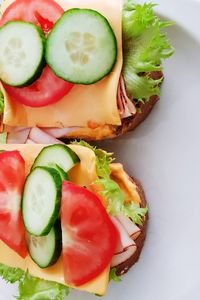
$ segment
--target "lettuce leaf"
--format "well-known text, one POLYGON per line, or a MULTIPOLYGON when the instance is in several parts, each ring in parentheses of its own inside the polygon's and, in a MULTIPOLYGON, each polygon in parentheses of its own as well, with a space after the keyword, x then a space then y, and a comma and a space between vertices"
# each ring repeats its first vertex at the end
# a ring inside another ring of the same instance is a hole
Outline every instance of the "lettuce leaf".
POLYGON ((104 188, 103 189, 101 192, 102 197, 106 199, 107 201, 107 212, 111 215, 117 215, 123 211, 124 209, 124 196, 118 184, 113 180, 109 178, 100 178, 94 182, 96 185, 100 185, 104 188))
POLYGON ((107 199, 107 212, 111 215, 116 216, 120 214, 122 214, 127 217, 131 218, 134 223, 138 225, 142 225, 143 221, 143 219, 147 213, 148 209, 147 207, 143 208, 142 208, 138 205, 132 202, 127 204, 126 202, 125 204, 125 199, 124 195, 119 186, 116 182, 111 179, 106 178, 101 180, 101 178, 94 182, 99 185, 103 186, 103 191, 100 192, 103 198, 107 199))
POLYGON ((133 220, 135 224, 142 225, 143 221, 143 219, 147 213, 148 211, 148 207, 142 208, 136 204, 132 202, 128 204, 126 204, 124 214, 125 215, 133 220))
POLYGON ((4 97, 2 92, 0 90, 0 113, 1 115, 4 111, 4 97))
POLYGON ((63 300, 65 296, 69 295, 69 289, 68 287, 58 283, 44 280, 34 277, 23 271, 21 269, 9 267, 5 265, 1 264, 0 265, 0 275, 6 282, 10 283, 14 283, 19 282, 19 294, 16 298, 16 299, 21 300, 63 300))
POLYGON ((162 82, 163 78, 156 80, 150 79, 150 72, 163 70, 161 64, 163 59, 170 57, 174 53, 174 49, 171 45, 168 39, 164 33, 162 33, 162 29, 173 24, 172 22, 168 22, 162 21, 155 15, 154 10, 155 4, 149 3, 145 3, 144 5, 136 4, 134 0, 127 0, 124 5, 123 14, 123 43, 124 63, 122 72, 125 80, 128 93, 133 100, 148 101, 151 96, 160 94, 159 84, 162 82))
POLYGON ((110 268, 109 281, 120 282, 122 281, 121 277, 116 274, 116 268, 112 268, 111 270, 110 268))
POLYGON ((81 140, 82 141, 77 141, 71 143, 73 144, 79 145, 90 148, 95 153, 96 157, 96 164, 98 179, 94 183, 95 185, 99 185, 103 187, 103 189, 100 193, 103 198, 107 200, 107 210, 108 214, 115 216, 119 215, 121 212, 125 216, 131 218, 135 224, 142 225, 143 219, 147 212, 148 208, 142 208, 134 203, 126 204, 125 201, 125 197, 122 191, 119 186, 115 181, 111 179, 110 163, 114 160, 111 153, 107 153, 107 152, 103 150, 91 145, 86 142, 81 140))
POLYGON ((109 166, 110 164, 113 160, 112 155, 114 154, 110 153, 91 145, 88 143, 82 140, 80 141, 75 141, 70 144, 73 144, 78 145, 86 147, 90 149, 95 153, 96 157, 96 163, 97 173, 98 177, 103 178, 109 178, 110 174, 110 168, 109 166))
POLYGON ((19 296, 16 298, 19 300, 63 300, 65 296, 69 295, 69 288, 65 286, 58 283, 48 281, 35 278, 26 273, 23 281, 20 281, 19 286, 19 296))
POLYGON ((2 264, 0 264, 0 275, 7 283, 11 283, 12 284, 19 281, 23 279, 24 275, 24 271, 23 271, 20 269, 16 268, 12 268, 2 264))

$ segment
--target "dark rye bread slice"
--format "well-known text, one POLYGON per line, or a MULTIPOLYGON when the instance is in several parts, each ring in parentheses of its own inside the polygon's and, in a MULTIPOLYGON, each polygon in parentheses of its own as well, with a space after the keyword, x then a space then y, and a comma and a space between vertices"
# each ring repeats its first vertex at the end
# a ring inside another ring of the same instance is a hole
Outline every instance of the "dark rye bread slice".
POLYGON ((144 104, 140 107, 141 111, 142 112, 137 112, 134 116, 126 118, 122 120, 122 125, 120 126, 116 126, 113 133, 112 138, 115 138, 122 135, 127 132, 134 130, 137 126, 145 120, 152 110, 154 106, 157 102, 159 99, 159 97, 157 96, 152 96, 149 100, 149 101, 144 104))
MULTIPOLYGON (((141 232, 139 236, 135 241, 137 248, 136 252, 127 260, 121 264, 115 267, 116 269, 116 274, 120 276, 128 272, 128 271, 138 260, 140 256, 144 243, 146 236, 148 221, 148 214, 147 214, 143 221, 143 225, 141 226, 139 226, 141 230, 141 232)), ((142 187, 142 186, 138 180, 132 177, 130 177, 130 180, 134 182, 137 186, 137 189, 141 199, 141 207, 146 207, 147 203, 144 191, 142 187)))
MULTIPOLYGON (((119 136, 129 131, 131 131, 133 130, 141 123, 146 119, 152 110, 154 106, 158 101, 159 100, 159 96, 153 95, 155 96, 151 96, 150 99, 143 104, 141 102, 140 109, 140 113, 139 111, 133 116, 126 118, 122 120, 122 125, 120 126, 113 126, 115 129, 115 137, 119 136)), ((150 76, 153 80, 157 80, 163 77, 164 76, 162 72, 160 71, 154 71, 156 72, 151 72, 150 76)))

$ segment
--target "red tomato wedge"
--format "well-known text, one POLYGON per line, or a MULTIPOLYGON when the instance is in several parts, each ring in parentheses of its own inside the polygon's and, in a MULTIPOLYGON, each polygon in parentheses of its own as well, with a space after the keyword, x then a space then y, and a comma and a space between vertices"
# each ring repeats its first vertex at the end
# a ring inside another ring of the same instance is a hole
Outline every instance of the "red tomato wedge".
MULTIPOLYGON (((57 77, 51 70, 47 65, 43 71, 41 77, 34 83, 30 86, 23 88, 10 87, 4 83, 4 86, 9 95, 14 99, 18 101, 27 106, 34 107, 40 107, 49 105, 54 103, 62 99, 66 95, 67 95, 72 88, 73 84, 67 82, 57 77)), ((4 13, 0 22, 0 26, 4 25, 7 22, 13 20, 21 20, 31 22, 41 27, 46 34, 52 29, 56 21, 60 18, 64 11, 55 1, 51 0, 16 0, 8 7, 4 13)))
POLYGON ((84 188, 69 182, 63 182, 62 191, 61 214, 61 220, 63 240, 63 258, 65 279, 66 283, 78 286, 82 285, 86 283, 100 275, 110 263, 115 252, 119 237, 117 231, 100 200, 95 194, 84 188))
POLYGON ((25 239, 25 230, 22 219, 21 210, 21 200, 23 187, 25 179, 25 162, 24 160, 18 151, 12 151, 10 152, 4 152, 0 153, 0 239, 16 252, 22 257, 25 258, 28 252, 27 251, 25 239))
POLYGON ((40 78, 30 86, 22 88, 15 88, 2 83, 4 87, 7 92, 12 98, 17 100, 21 103, 27 106, 34 107, 41 107, 49 105, 54 103, 58 101, 66 95, 71 89, 73 85, 69 83, 64 81, 56 76, 51 70, 48 65, 44 69, 42 74, 40 78))

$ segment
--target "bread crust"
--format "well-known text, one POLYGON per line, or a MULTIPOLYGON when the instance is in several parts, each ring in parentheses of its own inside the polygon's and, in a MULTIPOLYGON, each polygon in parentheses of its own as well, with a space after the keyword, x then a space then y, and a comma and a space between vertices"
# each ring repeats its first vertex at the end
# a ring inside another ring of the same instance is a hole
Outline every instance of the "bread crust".
MULTIPOLYGON (((151 96, 149 100, 140 106, 140 112, 137 112, 136 115, 126 118, 122 120, 122 125, 116 127, 116 133, 115 137, 119 136, 129 131, 131 131, 133 130, 141 123, 146 119, 152 110, 154 106, 158 101, 159 100, 159 96, 153 95, 155 96, 151 96)), ((160 71, 150 72, 150 77, 154 80, 158 80, 164 77, 163 73, 160 71)))
POLYGON ((121 126, 117 126, 115 127, 115 131, 112 137, 115 138, 124 134, 125 133, 133 130, 146 119, 152 110, 155 104, 158 102, 159 98, 158 96, 152 96, 149 100, 149 101, 142 105, 140 109, 141 109, 141 112, 137 112, 136 115, 126 118, 122 120, 122 124, 121 126))
MULTIPOLYGON (((146 237, 148 221, 148 213, 143 220, 143 225, 141 226, 139 226, 141 230, 141 232, 137 239, 135 241, 137 248, 136 252, 127 260, 114 268, 116 268, 116 274, 120 276, 128 272, 128 271, 138 260, 140 256, 144 243, 146 237)), ((141 200, 141 207, 146 207, 147 203, 144 191, 139 181, 133 177, 130 177, 130 180, 134 182, 136 184, 138 192, 140 196, 141 200)))

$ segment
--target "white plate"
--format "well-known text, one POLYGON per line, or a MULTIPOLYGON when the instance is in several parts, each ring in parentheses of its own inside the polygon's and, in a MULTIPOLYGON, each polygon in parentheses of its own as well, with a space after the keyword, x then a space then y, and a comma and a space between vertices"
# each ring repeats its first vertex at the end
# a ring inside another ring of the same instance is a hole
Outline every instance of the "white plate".
MULTIPOLYGON (((150 208, 150 221, 147 240, 139 262, 123 279, 122 284, 111 284, 105 300, 182 300, 199 299, 200 291, 200 196, 200 178, 199 174, 200 164, 200 87, 199 83, 200 55, 200 2, 193 0, 156 0, 160 5, 157 9, 158 13, 165 18, 176 21, 177 25, 168 30, 169 35, 176 49, 175 55, 165 63, 165 80, 162 90, 162 99, 150 116, 135 132, 131 133, 120 139, 110 142, 102 143, 110 150, 115 151, 117 159, 123 162, 129 172, 140 179, 145 189, 150 208)), ((0 300, 13 300, 13 296, 18 291, 14 288, 0 283, 0 300)), ((92 300, 99 299, 94 296, 73 291, 67 300, 92 300)))

